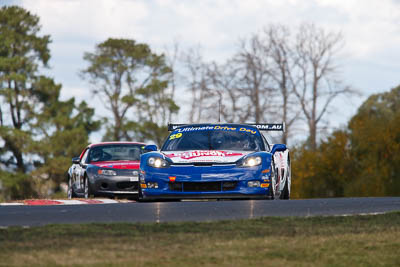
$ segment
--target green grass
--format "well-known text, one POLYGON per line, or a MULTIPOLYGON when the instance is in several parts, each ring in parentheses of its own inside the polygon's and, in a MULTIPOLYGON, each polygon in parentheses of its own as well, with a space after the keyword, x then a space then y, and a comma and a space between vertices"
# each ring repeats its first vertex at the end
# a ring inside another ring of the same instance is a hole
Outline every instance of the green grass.
POLYGON ((263 218, 247 220, 195 223, 122 224, 48 225, 50 226, 28 228, 12 227, 0 230, 0 266, 88 266, 92 265, 101 266, 400 266, 400 212, 380 215, 346 217, 272 218, 263 218))

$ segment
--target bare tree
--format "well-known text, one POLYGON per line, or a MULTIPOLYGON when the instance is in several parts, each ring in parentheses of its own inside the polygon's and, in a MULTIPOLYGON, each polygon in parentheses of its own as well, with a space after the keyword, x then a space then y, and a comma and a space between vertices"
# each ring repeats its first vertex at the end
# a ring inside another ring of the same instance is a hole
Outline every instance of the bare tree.
POLYGON ((295 118, 286 119, 289 108, 289 94, 294 92, 288 86, 290 80, 285 77, 288 70, 286 55, 282 55, 281 59, 275 57, 279 51, 274 54, 273 48, 278 49, 279 45, 287 45, 279 43, 278 38, 275 33, 265 36, 253 35, 250 40, 241 40, 239 52, 222 64, 214 62, 208 63, 204 62, 199 50, 192 50, 187 53, 185 58, 186 66, 190 73, 188 85, 192 94, 190 114, 190 122, 197 122, 204 119, 211 120, 222 120, 228 122, 260 122, 273 120, 280 115, 281 106, 276 98, 282 93, 285 104, 284 122, 291 125, 295 118), (270 40, 274 41, 278 44, 272 45, 270 40), (283 75, 282 82, 279 75, 283 75))
POLYGON ((184 56, 184 64, 187 74, 187 86, 191 94, 191 99, 189 117, 190 123, 205 121, 213 121, 236 122, 247 121, 253 115, 249 98, 244 89, 238 87, 241 82, 239 73, 240 71, 233 59, 229 59, 225 64, 218 64, 215 62, 204 62, 200 49, 190 49, 184 56))
MULTIPOLYGON (((179 43, 175 40, 172 45, 172 48, 165 47, 165 57, 166 63, 170 68, 171 70, 169 82, 169 86, 171 87, 169 94, 169 98, 171 99, 175 99, 175 95, 177 90, 177 84, 179 84, 180 76, 179 77, 179 72, 177 70, 177 65, 179 64, 180 50, 179 43)), ((170 112, 168 114, 168 122, 171 122, 173 114, 174 113, 170 112)))
POLYGON ((318 28, 311 24, 304 24, 293 34, 285 25, 271 25, 265 28, 261 34, 254 34, 248 39, 242 40, 238 50, 225 64, 205 63, 200 55, 192 52, 188 53, 186 62, 190 73, 189 86, 192 97, 190 117, 190 122, 219 118, 219 114, 226 122, 239 122, 252 121, 256 122, 280 120, 286 124, 286 131, 281 138, 283 143, 287 143, 295 128, 300 120, 306 120, 309 132, 309 144, 311 149, 317 149, 317 132, 323 128, 322 122, 333 100, 339 96, 354 93, 350 88, 342 85, 337 76, 339 68, 335 63, 339 51, 343 43, 343 39, 340 33, 328 32, 318 28))
POLYGON ((273 111, 271 104, 272 88, 268 87, 269 79, 268 73, 265 71, 266 61, 263 55, 263 48, 257 36, 256 36, 248 42, 243 40, 241 44, 241 49, 233 58, 229 59, 223 64, 218 64, 215 62, 204 62, 199 49, 195 50, 190 50, 185 56, 185 65, 188 72, 188 87, 191 93, 191 104, 189 118, 190 122, 198 122, 204 120, 212 120, 217 121, 222 120, 228 122, 245 122, 250 120, 254 122, 260 122, 265 120, 266 115, 271 115, 273 111))
POLYGON ((182 57, 184 72, 186 77, 185 82, 187 87, 191 94, 190 108, 189 115, 189 123, 197 123, 209 119, 208 115, 210 115, 205 113, 211 106, 211 101, 219 101, 215 94, 210 87, 210 81, 208 75, 208 65, 204 62, 202 54, 200 48, 191 48, 186 53, 182 53, 182 57))
POLYGON ((342 47, 343 43, 343 36, 339 33, 331 32, 327 32, 320 28, 318 28, 313 24, 302 24, 297 34, 295 48, 295 68, 291 72, 291 77, 295 92, 309 128, 309 138, 308 140, 310 149, 315 150, 317 147, 317 133, 321 120, 326 113, 333 100, 337 97, 344 94, 350 94, 354 92, 348 86, 343 86, 337 78, 337 73, 338 67, 335 63, 335 58, 342 47))
POLYGON ((286 128, 285 132, 283 132, 281 140, 282 143, 287 143, 289 137, 292 132, 292 127, 299 118, 301 111, 295 101, 294 88, 291 77, 293 70, 295 67, 295 60, 293 48, 292 49, 291 34, 289 28, 283 25, 271 25, 264 29, 262 37, 263 38, 264 54, 267 59, 268 57, 268 65, 266 69, 267 74, 271 77, 273 86, 279 92, 276 97, 278 105, 277 109, 278 115, 285 124, 286 128))
POLYGON ((213 102, 213 106, 209 113, 212 112, 215 119, 218 114, 218 121, 222 120, 226 122, 237 122, 246 121, 251 114, 250 110, 245 104, 246 100, 237 87, 238 83, 238 76, 237 74, 238 70, 231 60, 229 60, 224 64, 219 65, 214 62, 208 66, 208 76, 211 81, 212 91, 217 93, 219 102, 213 102))
POLYGON ((258 35, 254 35, 247 41, 241 41, 240 50, 234 57, 233 63, 234 62, 237 69, 237 74, 239 77, 238 83, 236 87, 239 92, 248 98, 247 106, 251 113, 252 114, 247 118, 257 123, 264 121, 275 116, 273 105, 274 102, 270 100, 274 97, 275 92, 271 85, 271 77, 268 72, 268 59, 265 54, 266 47, 263 45, 262 41, 258 35))

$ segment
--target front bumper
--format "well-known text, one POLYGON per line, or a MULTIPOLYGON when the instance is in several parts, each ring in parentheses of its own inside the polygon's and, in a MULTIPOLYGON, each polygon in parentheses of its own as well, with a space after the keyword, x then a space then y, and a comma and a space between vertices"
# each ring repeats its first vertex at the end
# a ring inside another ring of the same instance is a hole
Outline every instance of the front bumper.
POLYGON ((214 198, 268 198, 270 187, 270 176, 269 169, 264 169, 260 166, 248 168, 240 168, 233 164, 231 165, 207 166, 209 167, 188 165, 175 165, 165 169, 147 168, 140 173, 140 185, 143 199, 195 199, 214 198), (248 181, 258 181, 261 187, 248 187, 248 181), (148 183, 157 183, 158 188, 148 188, 148 183))
POLYGON ((139 186, 138 177, 120 175, 114 176, 105 176, 99 175, 95 176, 91 182, 91 187, 93 194, 98 195, 137 195, 139 186))

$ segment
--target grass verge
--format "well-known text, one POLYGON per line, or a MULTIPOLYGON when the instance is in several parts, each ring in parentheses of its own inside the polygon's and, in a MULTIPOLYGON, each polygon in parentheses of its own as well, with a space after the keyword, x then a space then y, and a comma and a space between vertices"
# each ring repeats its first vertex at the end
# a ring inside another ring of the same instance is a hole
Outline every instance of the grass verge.
POLYGON ((0 230, 0 266, 88 266, 92 265, 101 266, 382 266, 400 266, 400 212, 371 216, 286 218, 262 218, 246 220, 194 223, 128 224, 93 224, 71 225, 52 225, 30 228, 12 227, 0 230))

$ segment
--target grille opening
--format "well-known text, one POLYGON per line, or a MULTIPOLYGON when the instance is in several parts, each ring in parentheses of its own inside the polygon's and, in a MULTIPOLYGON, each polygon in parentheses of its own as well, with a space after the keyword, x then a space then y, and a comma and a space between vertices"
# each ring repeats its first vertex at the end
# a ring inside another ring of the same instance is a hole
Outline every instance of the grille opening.
POLYGON ((169 189, 173 191, 182 191, 182 183, 177 183, 173 182, 175 183, 169 183, 169 189))
POLYGON ((223 182, 222 185, 222 190, 225 191, 234 190, 236 188, 237 182, 235 181, 230 181, 228 182, 223 182))
POLYGON ((169 183, 169 190, 173 191, 186 192, 212 192, 225 191, 234 190, 236 187, 238 182, 236 181, 228 181, 224 182, 189 182, 169 183))
POLYGON ((195 166, 213 166, 213 163, 211 162, 196 162, 192 164, 195 166))
POLYGON ((108 184, 104 182, 101 184, 101 186, 103 189, 107 189, 108 188, 108 184))
POLYGON ((133 182, 125 181, 123 182, 117 182, 116 185, 118 189, 125 190, 129 189, 130 190, 137 190, 138 188, 138 182, 133 182))
POLYGON ((183 186, 184 193, 185 192, 199 192, 206 191, 210 192, 221 191, 221 183, 219 182, 185 182, 183 186))

